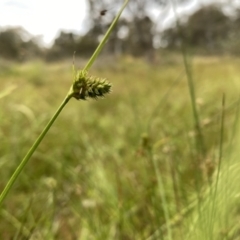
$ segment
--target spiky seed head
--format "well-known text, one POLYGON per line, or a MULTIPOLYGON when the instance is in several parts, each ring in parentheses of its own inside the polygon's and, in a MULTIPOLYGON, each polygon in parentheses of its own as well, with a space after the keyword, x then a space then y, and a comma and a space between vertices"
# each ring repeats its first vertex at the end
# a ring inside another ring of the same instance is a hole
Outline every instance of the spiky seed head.
POLYGON ((103 97, 107 94, 110 93, 111 87, 111 85, 106 79, 93 77, 94 76, 89 76, 87 72, 81 70, 76 73, 73 85, 73 97, 79 100, 79 99, 86 100, 86 98, 92 98, 96 99, 99 97, 103 97))

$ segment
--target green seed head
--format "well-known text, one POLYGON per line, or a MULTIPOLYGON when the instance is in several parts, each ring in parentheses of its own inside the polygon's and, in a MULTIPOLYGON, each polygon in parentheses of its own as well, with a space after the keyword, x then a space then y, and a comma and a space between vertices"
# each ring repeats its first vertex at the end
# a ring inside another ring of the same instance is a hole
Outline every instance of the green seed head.
POLYGON ((111 84, 104 79, 91 76, 89 76, 87 72, 81 70, 76 73, 73 85, 73 97, 79 100, 79 99, 86 100, 86 98, 92 98, 96 99, 99 97, 104 97, 106 93, 107 94, 110 93, 111 88, 111 84))

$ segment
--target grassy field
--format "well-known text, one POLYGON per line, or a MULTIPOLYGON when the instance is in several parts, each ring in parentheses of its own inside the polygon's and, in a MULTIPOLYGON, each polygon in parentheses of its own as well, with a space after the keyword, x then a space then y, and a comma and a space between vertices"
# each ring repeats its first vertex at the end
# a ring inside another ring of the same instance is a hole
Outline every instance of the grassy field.
MULTIPOLYGON (((229 57, 196 57, 191 60, 190 67, 194 84, 196 109, 199 122, 198 130, 191 102, 188 79, 181 56, 165 56, 153 67, 140 59, 126 58, 100 60, 94 67, 91 73, 96 76, 105 77, 113 84, 112 93, 104 99, 83 101, 71 100, 63 111, 18 179, 16 184, 5 201, 0 212, 0 239, 67 239, 96 240, 117 239, 126 240, 130 239, 203 240, 232 240, 240 239, 239 215, 240 169, 237 131, 240 84, 240 59, 229 57), (226 104, 221 104, 224 95, 226 104)), ((71 60, 59 63, 44 63, 36 61, 22 64, 16 64, 3 61, 0 62, 0 189, 4 187, 14 170, 61 102, 69 89, 72 79, 71 60)), ((78 60, 75 68, 83 68, 83 62, 78 60)))

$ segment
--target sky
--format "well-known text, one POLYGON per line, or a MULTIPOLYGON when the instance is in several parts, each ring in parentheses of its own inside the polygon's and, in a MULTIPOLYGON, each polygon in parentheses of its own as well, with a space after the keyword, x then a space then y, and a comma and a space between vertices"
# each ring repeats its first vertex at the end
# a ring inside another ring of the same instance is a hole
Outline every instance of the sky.
MULTIPOLYGON (((43 45, 50 46, 52 42, 59 32, 60 29, 77 33, 84 33, 87 28, 85 19, 87 11, 87 7, 86 0, 0 0, 0 27, 13 26, 21 26, 33 35, 38 35, 42 37, 43 45)), ((192 0, 187 4, 184 5, 177 11, 188 14, 203 5, 209 4, 211 2, 226 3, 232 6, 240 4, 240 0, 192 0)), ((174 15, 172 9, 162 9, 161 16, 163 17, 158 20, 166 21, 161 26, 168 25, 174 15)), ((159 10, 154 11, 153 9, 152 13, 156 20, 159 15, 159 10)))
POLYGON ((87 8, 85 0, 0 0, 0 27, 13 26, 21 26, 29 32, 34 35, 42 35, 42 41, 46 44, 50 44, 56 36, 60 29, 77 32, 84 32, 85 29, 83 25, 86 11, 87 13, 87 8))

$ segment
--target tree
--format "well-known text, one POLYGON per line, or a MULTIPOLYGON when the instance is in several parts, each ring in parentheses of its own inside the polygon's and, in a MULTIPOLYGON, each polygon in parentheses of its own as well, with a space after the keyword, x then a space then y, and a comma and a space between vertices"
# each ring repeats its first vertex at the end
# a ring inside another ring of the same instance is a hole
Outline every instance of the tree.
POLYGON ((140 56, 153 50, 153 34, 152 30, 153 26, 153 22, 151 20, 148 16, 146 16, 142 18, 136 18, 129 26, 129 32, 128 36, 126 40, 128 47, 128 52, 136 56, 140 56))
POLYGON ((203 47, 205 46, 208 50, 214 50, 221 46, 219 45, 222 40, 227 38, 230 28, 230 19, 224 14, 220 8, 214 5, 210 6, 201 9, 196 12, 189 18, 187 26, 189 30, 188 35, 188 40, 191 45, 197 45, 203 47))
POLYGON ((210 52, 219 52, 222 46, 223 41, 224 41, 228 38, 231 31, 231 19, 223 13, 221 9, 216 5, 210 5, 200 9, 191 15, 186 23, 180 23, 180 29, 176 28, 178 27, 168 29, 164 31, 162 36, 163 40, 167 42, 168 47, 178 47, 180 42, 183 41, 187 43, 191 47, 195 47, 204 49, 210 52))
POLYGON ((0 32, 0 47, 1 57, 9 59, 13 59, 17 60, 19 59, 21 54, 20 52, 21 50, 22 40, 21 38, 14 29, 7 29, 7 30, 0 32))
POLYGON ((230 30, 230 33, 228 38, 227 41, 224 42, 224 47, 228 52, 236 55, 240 55, 240 40, 239 42, 240 36, 240 31, 239 33, 240 25, 240 9, 235 9, 235 16, 234 16, 230 30))
POLYGON ((41 56, 42 54, 42 50, 37 43, 38 39, 33 37, 25 30, 22 28, 19 27, 15 28, 10 28, 0 31, 0 55, 1 57, 13 60, 23 60, 34 57, 41 56))
MULTIPOLYGON (((129 0, 129 4, 125 10, 122 18, 124 22, 121 24, 119 23, 117 28, 112 37, 111 44, 111 49, 114 53, 119 47, 124 51, 127 51, 132 54, 137 55, 141 55, 153 50, 153 40, 155 33, 153 30, 155 24, 151 18, 151 9, 159 9, 165 5, 170 4, 169 0, 129 0), (124 38, 119 37, 121 30, 128 28, 128 35, 124 38)), ((113 18, 120 6, 123 2, 123 0, 103 0, 99 1, 93 0, 88 0, 89 9, 89 13, 88 15, 92 28, 100 24, 106 24, 106 26, 111 22, 113 18), (101 17, 100 14, 101 10, 108 10, 105 16, 101 17)), ((179 0, 179 4, 188 1, 186 0, 179 0)), ((96 39, 100 35, 96 31, 96 39)))

